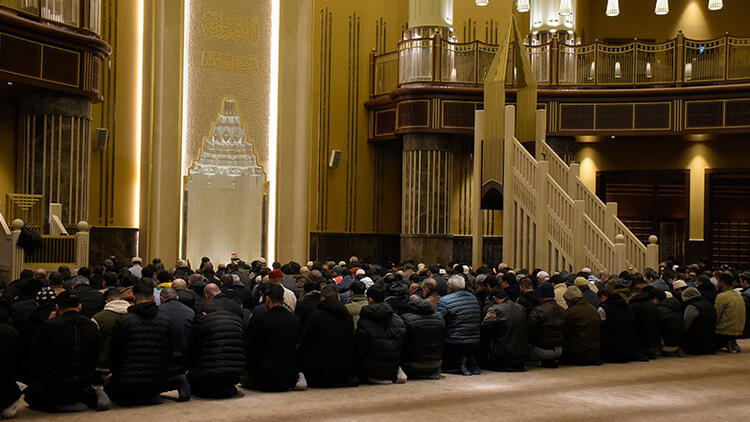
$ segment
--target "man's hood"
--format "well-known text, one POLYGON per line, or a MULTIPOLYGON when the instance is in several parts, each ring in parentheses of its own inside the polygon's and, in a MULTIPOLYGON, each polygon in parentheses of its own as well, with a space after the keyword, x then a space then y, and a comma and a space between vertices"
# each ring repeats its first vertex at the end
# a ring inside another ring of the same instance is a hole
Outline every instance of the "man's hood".
POLYGON ((391 306, 386 303, 376 303, 363 307, 359 318, 372 320, 380 322, 385 321, 391 319, 393 314, 393 310, 391 306))
POLYGON ((125 314, 128 312, 128 308, 132 305, 130 303, 122 299, 118 299, 107 303, 104 308, 105 311, 110 311, 119 314, 125 314))
POLYGON ((129 307, 127 312, 136 314, 146 319, 151 319, 155 318, 159 311, 157 305, 153 302, 144 302, 146 303, 137 304, 129 307))

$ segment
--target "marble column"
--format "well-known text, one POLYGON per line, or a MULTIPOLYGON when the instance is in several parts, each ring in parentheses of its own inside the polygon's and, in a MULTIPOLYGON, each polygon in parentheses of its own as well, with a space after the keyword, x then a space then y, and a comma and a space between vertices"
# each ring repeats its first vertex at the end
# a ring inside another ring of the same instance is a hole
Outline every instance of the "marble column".
POLYGON ((41 194, 44 198, 44 212, 46 217, 50 202, 62 204, 62 221, 64 225, 74 227, 78 222, 87 220, 89 157, 91 130, 91 101, 84 97, 30 94, 23 96, 19 113, 19 159, 20 177, 17 183, 17 192, 27 194, 41 194))
POLYGON ((453 242, 450 227, 450 207, 454 153, 450 136, 435 134, 412 134, 403 136, 402 217, 401 244, 401 260, 412 259, 427 263, 448 263, 453 257, 453 242))

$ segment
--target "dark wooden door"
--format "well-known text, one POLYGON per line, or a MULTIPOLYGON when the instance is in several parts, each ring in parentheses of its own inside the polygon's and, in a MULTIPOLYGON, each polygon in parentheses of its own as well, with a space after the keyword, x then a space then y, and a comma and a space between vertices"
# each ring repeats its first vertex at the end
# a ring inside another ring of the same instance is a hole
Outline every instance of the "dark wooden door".
POLYGON ((689 172, 685 170, 651 171, 634 170, 632 171, 602 171, 597 174, 597 194, 604 202, 618 202, 618 216, 623 222, 643 243, 647 244, 649 235, 657 235, 660 240, 660 259, 674 258, 680 261, 684 260, 687 235, 687 224, 689 216, 689 172))

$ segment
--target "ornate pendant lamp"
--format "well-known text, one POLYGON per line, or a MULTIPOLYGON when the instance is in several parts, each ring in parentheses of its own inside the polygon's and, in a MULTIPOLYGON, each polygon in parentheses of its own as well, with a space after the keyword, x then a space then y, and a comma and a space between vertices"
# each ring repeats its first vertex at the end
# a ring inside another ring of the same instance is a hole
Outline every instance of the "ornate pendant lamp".
POLYGON ((657 0, 656 3, 655 10, 655 14, 658 15, 665 15, 669 13, 669 7, 668 0, 657 0))
POLYGON ((712 11, 721 10, 723 7, 723 0, 709 0, 708 7, 708 9, 712 11))
POLYGON ((572 10, 572 5, 571 0, 561 0, 560 3, 559 11, 559 15, 563 16, 567 16, 572 15, 573 11, 572 10))
POLYGON ((610 17, 618 16, 620 13, 619 4, 619 0, 608 0, 606 11, 606 15, 610 17))
POLYGON ((530 0, 518 0, 517 3, 517 12, 523 13, 525 12, 529 12, 530 10, 530 0))

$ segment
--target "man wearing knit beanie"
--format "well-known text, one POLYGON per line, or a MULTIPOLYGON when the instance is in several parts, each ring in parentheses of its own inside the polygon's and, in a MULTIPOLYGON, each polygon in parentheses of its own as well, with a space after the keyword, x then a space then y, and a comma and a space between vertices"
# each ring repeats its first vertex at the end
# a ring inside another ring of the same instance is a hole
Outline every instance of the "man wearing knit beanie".
POLYGON ((578 365, 595 365, 601 362, 600 357, 601 333, 600 329, 601 319, 595 308, 582 297, 581 291, 576 285, 567 288, 563 296, 568 306, 565 315, 565 341, 563 347, 562 361, 567 364, 578 365))
POLYGON ((554 368, 558 366, 558 359, 562 353, 562 348, 564 340, 565 329, 564 310, 556 303, 554 288, 550 282, 543 282, 536 291, 540 304, 531 310, 528 317, 528 332, 530 347, 529 360, 534 367, 539 361, 541 366, 547 368, 554 368))

